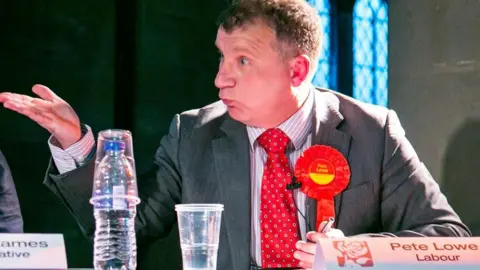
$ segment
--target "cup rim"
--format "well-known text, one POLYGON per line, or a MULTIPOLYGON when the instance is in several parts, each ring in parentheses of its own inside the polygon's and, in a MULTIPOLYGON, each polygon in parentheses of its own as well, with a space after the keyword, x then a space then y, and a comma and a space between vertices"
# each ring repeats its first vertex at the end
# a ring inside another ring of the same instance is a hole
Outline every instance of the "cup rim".
POLYGON ((99 140, 108 141, 119 141, 131 140, 132 136, 132 135, 131 131, 123 129, 105 129, 107 130, 102 130, 98 132, 98 138, 99 140))
POLYGON ((129 204, 130 203, 137 205, 141 202, 141 200, 138 196, 134 195, 114 195, 116 196, 108 195, 94 195, 96 196, 92 196, 89 201, 90 204, 94 204, 98 201, 100 200, 111 199, 125 199, 129 200, 129 204))
POLYGON ((131 131, 126 129, 112 128, 108 129, 105 129, 98 132, 99 134, 113 132, 122 132, 126 133, 131 134, 131 131))
POLYGON ((190 203, 186 204, 176 204, 175 206, 175 210, 178 211, 189 211, 194 212, 213 211, 223 211, 224 209, 224 205, 222 204, 216 204, 198 203, 200 204, 193 203, 190 203))

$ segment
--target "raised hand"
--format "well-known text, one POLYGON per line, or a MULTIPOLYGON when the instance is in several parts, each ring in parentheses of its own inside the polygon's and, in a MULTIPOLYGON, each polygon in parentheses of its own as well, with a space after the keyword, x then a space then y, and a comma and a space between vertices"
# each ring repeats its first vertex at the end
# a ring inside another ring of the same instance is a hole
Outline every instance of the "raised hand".
POLYGON ((6 92, 0 93, 0 102, 6 108, 19 113, 28 117, 50 132, 58 141, 65 150, 81 138, 81 128, 79 119, 76 113, 68 103, 59 97, 51 90, 45 86, 37 84, 32 87, 32 91, 41 98, 36 98, 19 94, 6 92))

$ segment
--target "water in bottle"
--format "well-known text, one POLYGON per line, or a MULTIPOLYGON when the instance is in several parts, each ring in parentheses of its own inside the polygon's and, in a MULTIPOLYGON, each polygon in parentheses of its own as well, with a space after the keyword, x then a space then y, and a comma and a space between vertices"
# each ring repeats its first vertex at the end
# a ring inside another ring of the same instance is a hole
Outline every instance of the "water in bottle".
POLYGON ((134 224, 136 213, 136 206, 140 200, 137 198, 136 179, 133 160, 125 155, 125 142, 119 141, 107 141, 103 146, 104 156, 101 160, 97 162, 95 171, 93 192, 91 201, 94 206, 94 214, 96 226, 94 242, 94 268, 103 270, 110 269, 132 270, 136 268, 136 241, 134 224))

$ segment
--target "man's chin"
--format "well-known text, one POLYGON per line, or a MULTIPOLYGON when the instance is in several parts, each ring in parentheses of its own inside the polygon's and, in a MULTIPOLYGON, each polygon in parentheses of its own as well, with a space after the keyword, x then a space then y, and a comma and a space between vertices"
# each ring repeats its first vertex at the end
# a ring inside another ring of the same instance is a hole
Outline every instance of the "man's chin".
POLYGON ((235 120, 240 122, 245 123, 247 119, 246 119, 245 115, 242 114, 237 108, 233 107, 228 107, 228 113, 231 118, 235 120))

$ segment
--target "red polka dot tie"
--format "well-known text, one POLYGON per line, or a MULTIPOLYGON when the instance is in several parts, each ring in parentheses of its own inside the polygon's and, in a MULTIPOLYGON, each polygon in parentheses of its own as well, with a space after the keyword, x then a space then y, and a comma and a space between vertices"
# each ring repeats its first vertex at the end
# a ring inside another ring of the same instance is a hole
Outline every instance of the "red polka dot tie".
POLYGON ((287 135, 277 128, 275 129, 269 129, 262 133, 258 139, 258 144, 264 148, 268 157, 264 169, 261 192, 260 217, 262 268, 277 268, 298 267, 298 260, 293 258, 296 243, 299 239, 299 233, 297 217, 292 192, 286 189, 286 185, 291 181, 292 175, 285 152, 287 145, 290 140, 287 135))

